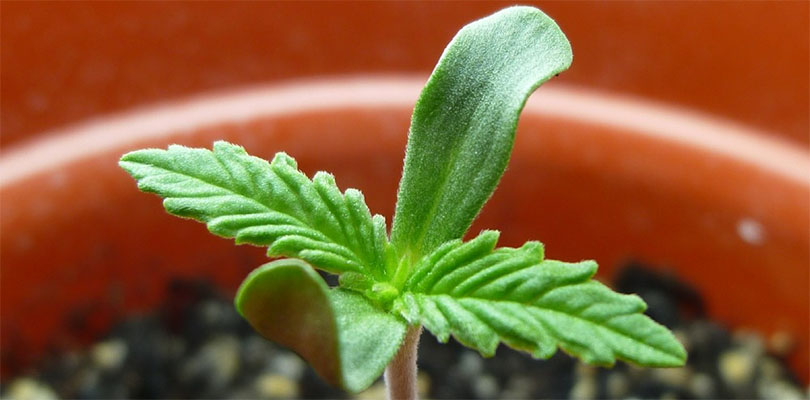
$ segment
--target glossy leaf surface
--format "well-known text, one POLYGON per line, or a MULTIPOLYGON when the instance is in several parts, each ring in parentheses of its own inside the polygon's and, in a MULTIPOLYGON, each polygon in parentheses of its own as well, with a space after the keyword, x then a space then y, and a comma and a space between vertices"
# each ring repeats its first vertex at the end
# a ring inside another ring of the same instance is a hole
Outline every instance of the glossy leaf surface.
POLYGON ((242 147, 221 141, 214 144, 213 151, 173 145, 166 150, 148 149, 132 152, 123 156, 119 164, 136 179, 141 190, 154 193, 164 198, 163 205, 169 213, 206 223, 210 231, 217 235, 234 239, 239 243, 269 246, 268 255, 300 258, 319 268, 334 273, 355 272, 379 279, 385 274, 384 256, 387 239, 384 218, 378 215, 372 217, 360 192, 352 188, 341 194, 331 174, 320 172, 311 180, 298 170, 294 159, 283 153, 277 153, 272 162, 248 155, 242 147))
POLYGON ((549 358, 559 347, 591 364, 610 365, 619 359, 649 366, 682 366, 686 356, 683 348, 668 330, 642 314, 646 307, 645 303, 636 295, 622 295, 591 279, 597 268, 596 262, 588 261, 573 264, 544 259, 542 245, 532 241, 519 248, 495 248, 498 232, 486 231, 467 243, 449 242, 424 258, 405 287, 403 296, 393 306, 412 324, 422 324, 442 341, 447 341, 450 334, 465 345, 476 349, 485 356, 492 356, 500 342, 516 349, 528 352, 537 358, 549 358))
POLYGON ((287 259, 268 263, 252 272, 241 285, 235 300, 236 309, 260 333, 266 338, 290 348, 306 360, 326 381, 352 392, 364 390, 381 375, 385 367, 396 353, 405 335, 406 325, 404 321, 375 307, 360 294, 342 289, 329 289, 325 282, 310 266, 299 260, 287 259))
POLYGON ((465 26, 449 44, 419 97, 412 118, 402 178, 400 184, 391 240, 401 253, 415 261, 448 240, 461 238, 494 190, 506 166, 511 153, 518 117, 530 93, 545 81, 569 67, 573 57, 569 42, 554 21, 537 9, 529 7, 511 7, 465 26))

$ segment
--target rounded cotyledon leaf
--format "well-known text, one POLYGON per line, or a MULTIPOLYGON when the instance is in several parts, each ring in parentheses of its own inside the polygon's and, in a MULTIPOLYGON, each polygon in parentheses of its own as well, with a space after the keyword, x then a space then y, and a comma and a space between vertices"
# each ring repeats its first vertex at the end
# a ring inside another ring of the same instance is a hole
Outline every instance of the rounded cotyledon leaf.
POLYGON ((323 379, 350 392, 358 392, 370 386, 382 373, 399 348, 406 332, 406 323, 401 319, 379 309, 359 293, 343 289, 330 289, 319 275, 305 262, 294 259, 284 259, 271 262, 254 270, 241 285, 235 299, 236 308, 258 332, 268 339, 292 349, 308 362, 323 379))
POLYGON ((528 97, 539 85, 568 68, 572 60, 571 45, 556 23, 544 13, 533 7, 518 6, 507 8, 462 28, 445 50, 416 103, 412 118, 391 236, 391 241, 402 254, 414 262, 447 241, 461 238, 493 192, 509 161, 519 115, 528 97))

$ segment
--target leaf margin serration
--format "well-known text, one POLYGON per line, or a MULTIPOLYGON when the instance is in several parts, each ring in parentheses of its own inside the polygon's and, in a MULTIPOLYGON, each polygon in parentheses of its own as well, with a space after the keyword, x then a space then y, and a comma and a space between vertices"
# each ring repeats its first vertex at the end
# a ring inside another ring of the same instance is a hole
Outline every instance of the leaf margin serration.
POLYGON ((392 309, 412 324, 421 324, 444 343, 452 336, 462 344, 478 351, 485 357, 493 356, 500 343, 530 354, 535 358, 546 359, 555 353, 558 347, 590 364, 609 366, 620 360, 646 366, 667 367, 684 365, 686 352, 669 330, 644 315, 647 306, 639 296, 616 293, 593 278, 598 265, 592 260, 572 263, 544 259, 542 245, 532 241, 519 248, 495 248, 499 232, 485 231, 468 242, 449 241, 421 260, 392 309), (463 284, 499 267, 502 273, 493 275, 494 279, 471 289, 463 284), (454 258, 461 263, 442 266, 445 271, 439 279, 428 279, 432 268, 430 264, 439 265, 448 258, 454 258), (455 273, 460 278, 466 268, 469 275, 465 278, 439 286, 440 281, 455 273), (481 257, 481 248, 492 249, 481 257))
POLYGON ((271 162, 249 155, 243 147, 223 141, 216 141, 212 150, 171 144, 167 149, 148 148, 127 153, 120 158, 119 165, 136 180, 139 190, 162 196, 164 207, 170 214, 203 222, 210 232, 218 236, 235 239, 236 244, 250 244, 268 247, 267 256, 300 258, 327 272, 338 274, 349 271, 362 273, 377 279, 384 279, 387 238, 384 217, 371 214, 360 191, 353 188, 340 193, 332 174, 318 171, 311 180, 299 170, 296 160, 283 152, 276 153, 271 162))

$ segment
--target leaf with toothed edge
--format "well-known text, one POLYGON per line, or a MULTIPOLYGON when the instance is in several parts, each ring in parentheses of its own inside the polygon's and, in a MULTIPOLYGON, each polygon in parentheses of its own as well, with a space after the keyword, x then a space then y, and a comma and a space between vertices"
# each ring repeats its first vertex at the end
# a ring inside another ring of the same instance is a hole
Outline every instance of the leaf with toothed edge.
POLYGON ((643 314, 646 306, 638 296, 618 294, 591 278, 597 270, 596 262, 567 263, 545 259, 541 243, 529 242, 519 248, 495 248, 499 232, 485 231, 469 242, 453 241, 442 245, 421 261, 403 289, 404 293, 394 304, 394 308, 411 324, 421 324, 443 342, 452 334, 460 343, 477 350, 484 356, 492 356, 500 342, 516 349, 528 352, 535 358, 547 358, 554 354, 558 346, 588 363, 600 365, 612 365, 617 358, 641 365, 663 367, 683 365, 686 355, 684 349, 669 331, 643 314))
POLYGON ((319 171, 311 180, 298 170, 294 159, 283 153, 277 153, 272 162, 248 155, 242 147, 221 141, 214 143, 213 151, 173 145, 166 150, 148 148, 123 155, 119 164, 136 179, 141 190, 154 193, 164 198, 164 207, 170 213, 204 222, 213 234, 234 239, 238 242, 268 247, 268 255, 297 257, 331 273, 354 272, 377 279, 383 279, 385 272, 385 252, 388 244, 384 217, 377 215, 372 217, 364 201, 362 193, 352 188, 340 194, 332 175, 319 171))
POLYGON ((686 352, 669 331, 642 314, 646 306, 638 296, 618 294, 592 279, 597 267, 595 261, 568 263, 545 259, 542 243, 529 242, 519 248, 495 248, 499 233, 487 230, 468 242, 460 240, 493 192, 509 160, 519 115, 529 95, 544 82, 569 67, 572 59, 570 44, 555 22, 536 8, 511 7, 465 26, 449 44, 419 97, 412 117, 390 242, 383 216, 372 216, 360 192, 351 188, 341 194, 331 175, 320 171, 311 179, 299 171, 294 158, 278 152, 271 162, 248 155, 241 146, 216 141, 212 150, 172 146, 167 149, 146 149, 125 154, 118 164, 137 180, 139 189, 160 195, 168 213, 204 222, 212 233, 244 243, 268 247, 267 255, 298 258, 270 262, 251 273, 240 288, 235 301, 238 311, 264 336, 296 350, 326 380, 351 392, 369 387, 400 347, 408 324, 422 325, 444 342, 451 336, 487 357, 493 355, 500 342, 538 358, 549 358, 559 347, 591 364, 610 365, 618 359, 649 366, 680 366, 685 362, 686 352), (330 289, 312 267, 339 275, 339 288, 330 289))

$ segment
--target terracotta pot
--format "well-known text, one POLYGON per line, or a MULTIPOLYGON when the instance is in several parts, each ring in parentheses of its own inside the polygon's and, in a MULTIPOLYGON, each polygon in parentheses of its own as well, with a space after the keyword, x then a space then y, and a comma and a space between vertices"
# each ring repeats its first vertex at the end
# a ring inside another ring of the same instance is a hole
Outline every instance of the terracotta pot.
MULTIPOLYGON (((73 2, 5 2, 2 9, 2 117, 0 143, 5 146, 61 126, 106 113, 201 92, 295 78, 334 75, 403 72, 429 73, 448 41, 461 26, 507 5, 501 1, 449 2, 73 2)), ((768 133, 809 145, 810 110, 809 3, 800 1, 764 2, 595 1, 521 1, 541 8, 554 18, 570 38, 576 58, 571 69, 558 78, 563 82, 667 101, 731 118, 766 129, 768 133)))
MULTIPOLYGON (((243 145, 253 154, 267 158, 280 149, 292 154, 307 173, 327 169, 335 174, 340 188, 355 187, 364 191, 371 210, 391 217, 411 109, 425 78, 385 78, 303 82, 224 93, 133 112, 55 132, 25 146, 6 150, 0 162, 0 194, 2 198, 2 330, 3 368, 7 371, 25 364, 48 349, 74 344, 99 333, 124 314, 145 310, 158 303, 171 277, 204 277, 231 292, 249 271, 265 261, 262 249, 234 246, 231 241, 211 236, 203 225, 166 215, 157 197, 138 192, 132 179, 115 165, 121 154, 132 149, 176 143, 209 147, 214 140, 223 139, 243 145)), ((703 292, 711 315, 735 327, 756 329, 767 335, 782 330, 794 336, 798 348, 792 361, 806 382, 808 370, 808 295, 810 156, 802 149, 786 145, 750 129, 683 110, 553 84, 541 89, 529 102, 521 119, 513 158, 499 188, 472 231, 485 227, 503 230, 502 245, 518 245, 531 238, 545 242, 547 257, 564 260, 597 259, 603 279, 610 277, 616 264, 630 257, 673 270, 703 292)))

